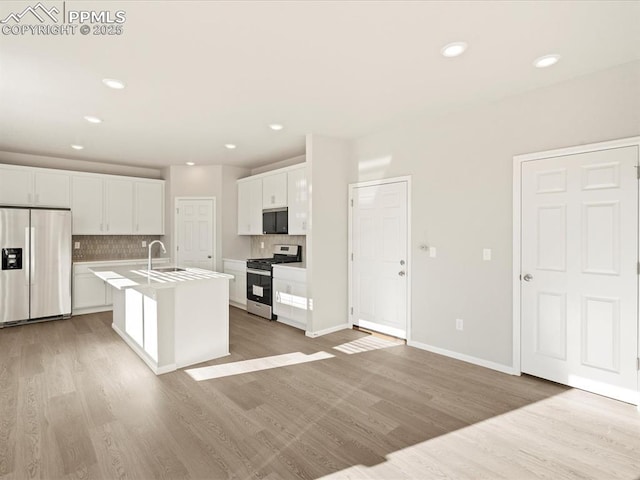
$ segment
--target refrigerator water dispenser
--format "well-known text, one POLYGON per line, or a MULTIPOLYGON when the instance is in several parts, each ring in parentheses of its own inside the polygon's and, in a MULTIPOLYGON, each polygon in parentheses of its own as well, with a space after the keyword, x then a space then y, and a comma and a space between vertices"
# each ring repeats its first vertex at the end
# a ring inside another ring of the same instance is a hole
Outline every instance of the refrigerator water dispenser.
POLYGON ((18 270, 22 269, 22 248, 2 248, 2 270, 18 270))

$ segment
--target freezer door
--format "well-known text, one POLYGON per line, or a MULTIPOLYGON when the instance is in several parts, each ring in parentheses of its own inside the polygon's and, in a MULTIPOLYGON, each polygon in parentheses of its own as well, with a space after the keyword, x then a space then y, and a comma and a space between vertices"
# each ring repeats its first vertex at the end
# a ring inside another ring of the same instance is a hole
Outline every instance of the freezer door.
POLYGON ((27 320, 29 316, 29 274, 27 257, 28 253, 29 215, 29 209, 5 208, 0 208, 0 255, 7 256, 22 253, 22 260, 20 268, 6 257, 0 270, 0 324, 17 321, 27 320))
POLYGON ((30 261, 31 277, 31 319, 58 316, 69 316, 71 312, 71 274, 72 270, 71 219, 71 212, 64 210, 41 210, 33 209, 31 213, 31 257, 30 261))

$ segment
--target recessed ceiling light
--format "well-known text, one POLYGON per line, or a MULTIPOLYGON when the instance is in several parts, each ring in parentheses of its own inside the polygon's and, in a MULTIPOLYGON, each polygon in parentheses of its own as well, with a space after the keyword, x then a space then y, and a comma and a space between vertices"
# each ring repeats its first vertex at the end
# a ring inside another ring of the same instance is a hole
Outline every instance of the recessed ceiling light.
POLYGON ((194 166, 195 164, 194 162, 188 161, 190 162, 186 162, 186 165, 190 166, 194 166))
POLYGON ((555 54, 546 55, 538 58, 533 62, 533 65, 538 68, 545 68, 553 65, 559 61, 561 55, 555 54))
POLYGON ((281 124, 278 124, 274 123, 275 124, 270 124, 269 126, 272 130, 277 131, 281 130, 285 127, 281 124))
POLYGON ((225 148, 230 149, 235 149, 236 147, 236 145, 234 144, 224 144, 225 148))
POLYGON ((97 124, 102 123, 102 119, 99 118, 94 116, 85 116, 84 119, 89 122, 95 124, 97 124))
POLYGON ((441 54, 446 57, 455 57, 460 55, 468 48, 468 44, 464 42, 455 42, 445 45, 441 50, 441 54))
POLYGON ((123 89, 125 88, 125 84, 121 81, 116 79, 106 78, 101 81, 108 87, 114 89, 123 89))
POLYGON ((71 147, 72 148, 76 150, 80 150, 84 149, 84 146, 77 144, 72 144, 71 147))

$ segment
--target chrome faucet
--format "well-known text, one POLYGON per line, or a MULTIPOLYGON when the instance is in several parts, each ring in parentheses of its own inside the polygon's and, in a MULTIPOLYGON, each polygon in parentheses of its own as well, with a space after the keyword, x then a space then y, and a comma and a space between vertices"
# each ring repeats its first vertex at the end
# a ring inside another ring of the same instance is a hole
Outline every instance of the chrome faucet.
POLYGON ((152 264, 151 249, 153 245, 157 243, 161 246, 163 253, 166 253, 166 249, 163 243, 159 240, 154 240, 148 244, 148 271, 150 272, 152 269, 152 264))

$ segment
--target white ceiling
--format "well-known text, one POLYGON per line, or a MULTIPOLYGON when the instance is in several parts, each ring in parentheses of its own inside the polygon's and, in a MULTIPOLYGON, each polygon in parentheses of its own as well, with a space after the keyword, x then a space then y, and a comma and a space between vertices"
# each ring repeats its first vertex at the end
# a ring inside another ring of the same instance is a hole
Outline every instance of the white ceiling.
MULTIPOLYGON (((123 10, 127 13, 122 36, 22 36, 0 35, 0 150, 129 165, 156 167, 193 161, 199 164, 225 164, 254 167, 304 153, 304 134, 309 133, 348 138, 357 137, 421 113, 439 115, 564 81, 570 78, 640 59, 640 1, 459 2, 277 1, 236 2, 146 1, 131 2, 66 0, 66 10, 123 10), (439 53, 443 44, 462 39, 470 45, 462 57, 445 59, 439 53), (533 59, 552 52, 562 55, 561 61, 550 69, 533 68, 533 59), (103 77, 122 79, 128 87, 120 91, 108 89, 100 82, 103 77), (82 118, 92 114, 105 119, 101 125, 91 125, 82 118), (267 127, 270 122, 284 123, 285 129, 276 133, 267 127), (69 148, 73 142, 86 147, 78 152, 69 148), (237 150, 225 150, 224 143, 237 143, 237 150)), ((0 5, 0 19, 37 3, 3 1, 0 5)), ((44 6, 63 8, 63 1, 43 1, 44 6)))

